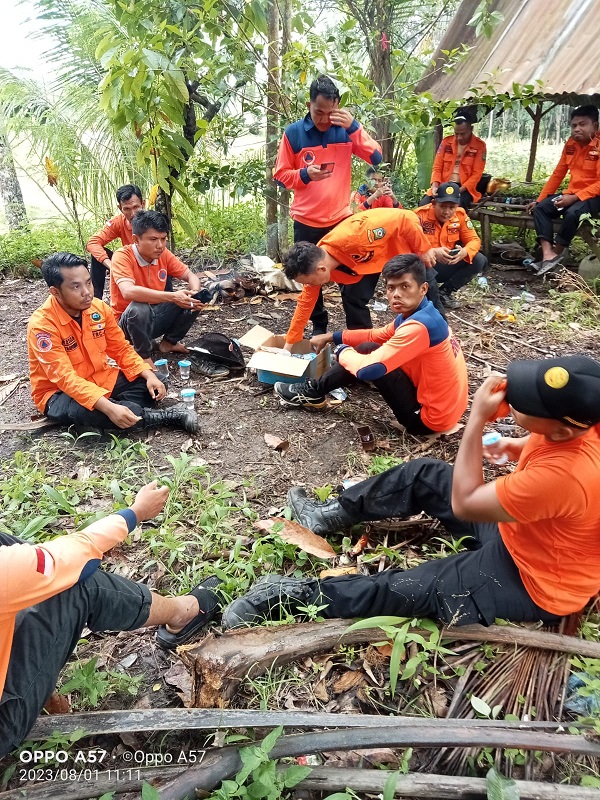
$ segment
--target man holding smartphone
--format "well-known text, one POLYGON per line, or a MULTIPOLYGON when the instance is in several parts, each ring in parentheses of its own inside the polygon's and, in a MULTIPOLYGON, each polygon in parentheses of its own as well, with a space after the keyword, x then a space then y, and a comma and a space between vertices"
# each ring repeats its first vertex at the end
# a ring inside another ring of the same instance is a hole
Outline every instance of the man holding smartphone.
MULTIPOLYGON (((351 163, 353 154, 376 167, 382 160, 380 145, 367 134, 362 126, 347 109, 340 108, 340 94, 332 79, 321 74, 311 84, 309 92, 308 115, 287 127, 281 142, 273 174, 274 179, 280 187, 295 191, 290 213, 294 222, 294 242, 304 241, 316 244, 337 224, 353 214, 349 204, 351 186, 351 163)), ((320 296, 311 315, 314 333, 324 333, 327 328, 328 316, 320 296)))
POLYGON ((417 207, 415 211, 421 223, 423 232, 430 242, 436 262, 437 281, 441 285, 439 293, 442 304, 448 309, 458 308, 459 303, 451 294, 468 283, 475 275, 483 273, 487 267, 487 259, 480 253, 481 241, 464 209, 459 206, 460 188, 457 183, 448 182, 440 184, 437 194, 428 205, 417 207))

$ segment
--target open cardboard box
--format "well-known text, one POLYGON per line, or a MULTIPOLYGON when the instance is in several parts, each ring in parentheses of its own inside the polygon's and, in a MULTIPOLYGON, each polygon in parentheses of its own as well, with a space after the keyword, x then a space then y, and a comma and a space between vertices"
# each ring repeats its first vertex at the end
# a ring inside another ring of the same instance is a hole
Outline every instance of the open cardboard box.
MULTIPOLYGON (((283 348, 285 344, 285 335, 277 335, 257 324, 238 340, 241 346, 250 348, 255 351, 247 365, 248 368, 257 370, 257 377, 260 382, 273 384, 279 381, 289 383, 297 382, 304 379, 314 379, 319 377, 329 368, 330 360, 330 348, 328 344, 314 359, 308 360, 262 351, 260 347, 283 348)), ((309 340, 304 339, 294 345, 291 353, 305 354, 313 352, 309 340)))

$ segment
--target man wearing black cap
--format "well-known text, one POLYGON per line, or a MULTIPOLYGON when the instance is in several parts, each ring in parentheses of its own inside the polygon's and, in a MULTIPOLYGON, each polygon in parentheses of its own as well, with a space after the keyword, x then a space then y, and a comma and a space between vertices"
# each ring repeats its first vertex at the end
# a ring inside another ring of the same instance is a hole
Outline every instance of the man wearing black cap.
POLYGON ((448 625, 491 624, 497 616, 519 622, 540 620, 551 626, 562 616, 580 610, 600 588, 600 364, 584 355, 537 361, 515 361, 509 365, 506 378, 491 375, 477 391, 454 467, 436 459, 416 459, 349 488, 336 500, 315 504, 300 487, 291 489, 287 499, 300 523, 320 534, 333 533, 361 522, 410 516, 423 511, 438 519, 452 535, 466 538, 467 551, 442 559, 435 559, 406 571, 392 569, 370 576, 354 575, 337 578, 297 580, 272 576, 262 579, 249 594, 233 602, 224 613, 224 627, 236 627, 276 615, 283 608, 292 613, 309 604, 319 604, 321 616, 350 618, 389 615, 438 618, 448 625), (482 435, 488 422, 509 413, 530 435, 520 439, 502 438, 498 448, 518 464, 512 472, 486 484, 482 467, 483 456, 493 456, 482 448, 482 435))

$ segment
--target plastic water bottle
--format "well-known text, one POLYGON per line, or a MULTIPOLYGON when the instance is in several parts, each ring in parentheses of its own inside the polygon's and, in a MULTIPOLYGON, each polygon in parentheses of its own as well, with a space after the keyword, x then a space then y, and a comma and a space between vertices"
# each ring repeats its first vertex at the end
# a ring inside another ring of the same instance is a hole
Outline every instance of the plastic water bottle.
POLYGON ((188 360, 180 360, 178 362, 180 377, 182 381, 186 381, 190 379, 190 374, 191 362, 188 360))
MULTIPOLYGON (((483 435, 482 440, 483 447, 489 450, 493 451, 496 448, 502 437, 498 431, 492 431, 483 435)), ((498 452, 496 456, 492 451, 491 455, 491 461, 496 465, 500 466, 508 463, 509 459, 506 453, 502 452, 498 452)))
POLYGON ((526 267, 527 268, 531 267, 535 262, 533 257, 526 257, 522 262, 522 266, 526 267))
POLYGON ((168 383, 170 373, 169 372, 169 367, 167 359, 160 359, 155 361, 155 365, 157 377, 164 383, 168 383))
POLYGON ((478 277, 477 282, 478 286, 485 289, 489 288, 488 279, 484 276, 482 275, 478 277))
POLYGON ((180 394, 181 394, 181 399, 186 408, 193 412, 195 405, 195 389, 183 389, 180 394))

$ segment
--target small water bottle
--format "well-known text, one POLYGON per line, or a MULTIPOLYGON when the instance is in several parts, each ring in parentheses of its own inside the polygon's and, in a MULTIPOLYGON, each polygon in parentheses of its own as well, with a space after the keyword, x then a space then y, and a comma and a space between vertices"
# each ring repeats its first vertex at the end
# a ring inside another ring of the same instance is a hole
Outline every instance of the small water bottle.
POLYGON ((531 267, 535 262, 533 257, 526 257, 522 262, 522 266, 526 267, 527 268, 531 267))
POLYGON ((188 410, 193 411, 195 407, 195 390, 190 388, 181 390, 180 396, 183 403, 188 410))
POLYGON ((179 371, 180 377, 183 382, 189 380, 190 376, 191 362, 188 360, 178 360, 179 371))
POLYGON ((477 278, 477 283, 480 288, 487 289, 489 288, 488 279, 484 276, 482 275, 477 278))
MULTIPOLYGON (((492 431, 483 435, 482 440, 483 447, 493 451, 503 436, 497 431, 492 431)), ((504 465, 509 461, 507 454, 503 452, 499 452, 496 456, 492 451, 491 456, 491 460, 494 464, 499 466, 504 465)))
POLYGON ((157 376, 163 383, 167 383, 169 379, 169 367, 167 359, 160 359, 154 362, 157 376))

